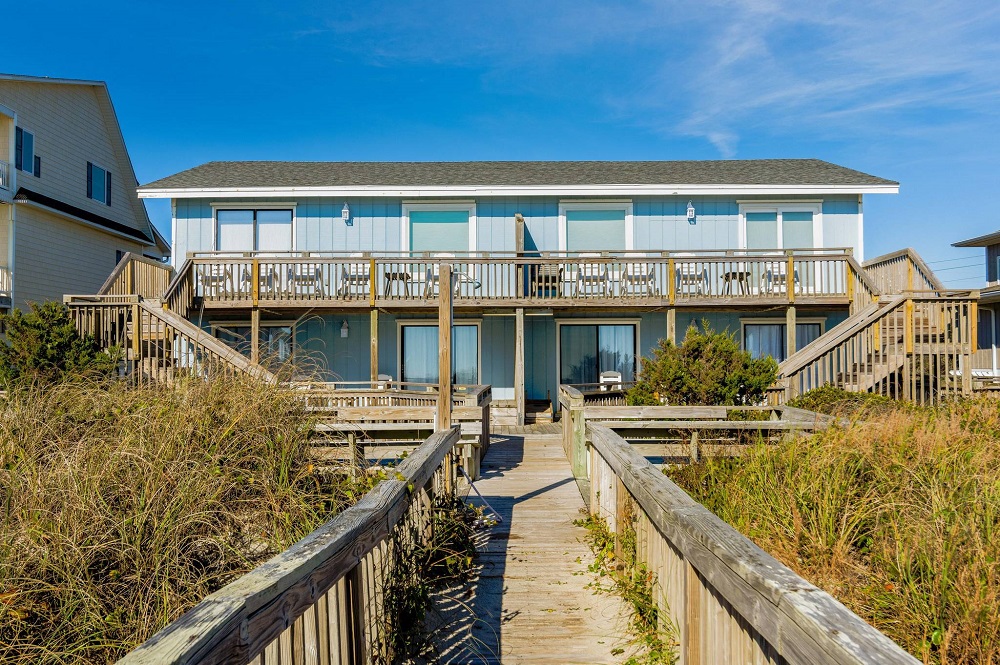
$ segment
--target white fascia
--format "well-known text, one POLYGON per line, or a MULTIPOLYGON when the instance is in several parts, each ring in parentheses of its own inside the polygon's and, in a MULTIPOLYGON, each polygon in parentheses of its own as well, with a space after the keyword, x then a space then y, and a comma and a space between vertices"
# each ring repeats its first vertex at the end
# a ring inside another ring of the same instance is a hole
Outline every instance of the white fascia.
POLYGON ((865 194, 896 194, 900 190, 897 185, 686 185, 659 184, 655 185, 487 186, 459 186, 428 188, 422 187, 386 187, 381 185, 336 187, 183 188, 139 188, 139 198, 222 198, 290 196, 321 197, 410 197, 414 198, 472 196, 554 196, 567 197, 576 196, 599 197, 648 195, 661 196, 802 195, 865 194))

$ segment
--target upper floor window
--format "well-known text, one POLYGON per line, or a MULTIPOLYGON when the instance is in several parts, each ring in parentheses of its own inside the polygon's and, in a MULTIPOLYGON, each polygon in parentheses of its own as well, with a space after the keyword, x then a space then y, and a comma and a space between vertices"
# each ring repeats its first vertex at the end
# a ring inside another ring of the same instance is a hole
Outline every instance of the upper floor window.
POLYGON ((792 204, 784 205, 762 204, 744 204, 740 209, 743 222, 743 239, 745 248, 754 250, 812 248, 822 246, 822 238, 820 220, 821 213, 819 205, 808 204, 804 205, 792 204))
POLYGON ((15 132, 15 168, 24 172, 32 174, 37 177, 41 177, 41 160, 39 156, 35 154, 34 139, 34 135, 20 127, 16 127, 15 132))
POLYGON ((110 206, 111 204, 111 173, 108 171, 90 162, 87 162, 87 197, 110 206))
POLYGON ((258 251, 267 252, 290 251, 292 247, 292 225, 293 215, 291 209, 218 209, 217 214, 217 250, 240 252, 258 251))
POLYGON ((560 214, 559 237, 560 250, 572 252, 603 251, 617 251, 633 249, 632 213, 632 203, 616 203, 612 202, 590 203, 560 203, 560 214))
POLYGON ((403 204, 403 249, 411 252, 452 253, 473 251, 475 247, 476 222, 475 207, 469 203, 446 203, 442 204, 403 204))

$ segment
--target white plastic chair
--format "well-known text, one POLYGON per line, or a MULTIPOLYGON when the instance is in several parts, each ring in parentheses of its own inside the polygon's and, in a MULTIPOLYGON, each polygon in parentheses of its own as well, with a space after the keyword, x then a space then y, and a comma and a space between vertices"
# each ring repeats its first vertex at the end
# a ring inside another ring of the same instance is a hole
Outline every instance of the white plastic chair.
MULTIPOLYGON (((592 262, 581 262, 577 265, 576 284, 576 295, 597 295, 608 296, 609 290, 608 267, 606 263, 592 262)), ((599 253, 579 253, 579 258, 601 258, 599 253)))
POLYGON ((600 383, 600 391, 608 391, 616 387, 620 388, 622 383, 622 374, 617 371, 605 371, 600 373, 599 381, 600 383))

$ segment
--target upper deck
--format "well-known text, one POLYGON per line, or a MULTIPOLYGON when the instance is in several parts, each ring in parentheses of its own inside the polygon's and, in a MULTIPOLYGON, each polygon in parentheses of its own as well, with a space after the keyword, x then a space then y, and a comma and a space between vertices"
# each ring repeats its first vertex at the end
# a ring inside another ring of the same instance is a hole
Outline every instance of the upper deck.
POLYGON ((165 298, 175 312, 196 305, 215 310, 253 307, 332 309, 369 308, 406 310, 438 307, 440 265, 452 265, 454 306, 461 308, 578 308, 740 307, 794 304, 824 306, 847 306, 859 289, 870 289, 870 283, 848 248, 791 250, 703 250, 691 252, 568 252, 434 254, 424 253, 233 253, 205 252, 190 254, 168 288, 165 298))

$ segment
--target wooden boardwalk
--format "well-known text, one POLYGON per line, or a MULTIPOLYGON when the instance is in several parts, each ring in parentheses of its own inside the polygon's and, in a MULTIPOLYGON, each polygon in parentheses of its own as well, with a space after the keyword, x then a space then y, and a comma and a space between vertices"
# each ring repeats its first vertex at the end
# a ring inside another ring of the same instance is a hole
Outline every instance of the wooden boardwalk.
MULTIPOLYGON (((479 578, 472 585, 453 591, 452 611, 447 613, 450 637, 441 646, 444 663, 518 664, 545 663, 614 663, 623 661, 628 651, 627 616, 618 597, 596 593, 589 586, 596 578, 587 568, 593 559, 582 527, 572 525, 585 506, 561 446, 560 437, 552 434, 528 434, 524 436, 495 436, 482 466, 482 479, 475 484, 503 521, 492 528, 487 542, 481 550, 479 578)), ((473 492, 469 499, 478 505, 483 505, 473 492)))

